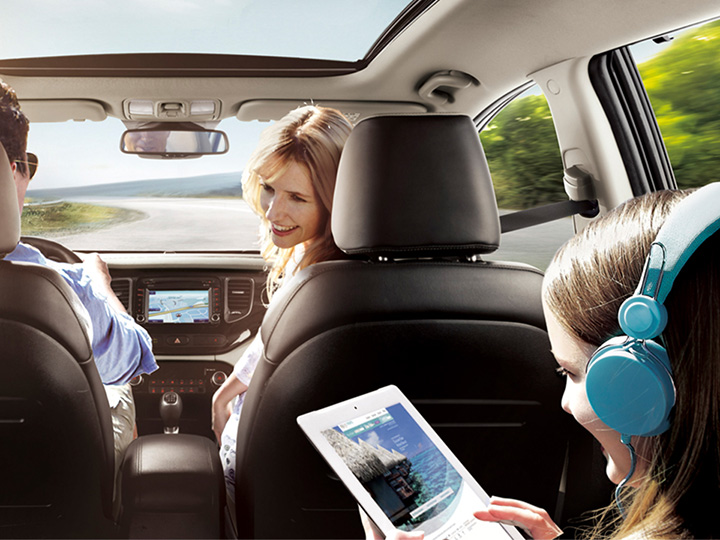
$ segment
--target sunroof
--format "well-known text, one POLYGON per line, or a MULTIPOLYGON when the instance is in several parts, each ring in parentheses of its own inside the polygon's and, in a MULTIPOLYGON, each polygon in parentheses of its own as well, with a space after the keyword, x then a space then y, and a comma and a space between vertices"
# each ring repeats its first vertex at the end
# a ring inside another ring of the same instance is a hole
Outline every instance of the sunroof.
POLYGON ((14 4, 0 19, 0 59, 127 53, 211 53, 318 59, 353 62, 363 58, 381 34, 412 0, 152 0, 126 0, 119 2, 112 0, 26 0, 14 4))

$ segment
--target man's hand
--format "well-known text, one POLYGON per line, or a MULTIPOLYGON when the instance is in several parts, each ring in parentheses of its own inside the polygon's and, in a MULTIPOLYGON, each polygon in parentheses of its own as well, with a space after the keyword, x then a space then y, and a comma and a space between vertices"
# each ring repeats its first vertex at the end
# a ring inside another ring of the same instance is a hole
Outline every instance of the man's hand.
POLYGON ((82 264, 85 271, 92 279, 95 284, 110 288, 111 278, 108 267, 104 260, 102 260, 98 253, 81 254, 83 260, 82 264))
POLYGON ((109 304, 117 311, 122 312, 126 312, 125 308, 115 294, 111 287, 111 278, 107 264, 100 257, 97 253, 91 253, 87 254, 78 254, 83 260, 82 265, 85 272, 91 279, 94 289, 106 296, 109 304))

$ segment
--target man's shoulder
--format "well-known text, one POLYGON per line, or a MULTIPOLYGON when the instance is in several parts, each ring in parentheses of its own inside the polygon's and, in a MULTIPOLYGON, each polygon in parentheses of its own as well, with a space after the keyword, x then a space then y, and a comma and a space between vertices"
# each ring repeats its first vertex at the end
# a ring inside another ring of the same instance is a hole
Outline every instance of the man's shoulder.
POLYGON ((32 246, 21 242, 19 242, 15 249, 12 252, 5 256, 5 260, 21 262, 29 262, 48 266, 48 260, 43 256, 41 252, 32 246))

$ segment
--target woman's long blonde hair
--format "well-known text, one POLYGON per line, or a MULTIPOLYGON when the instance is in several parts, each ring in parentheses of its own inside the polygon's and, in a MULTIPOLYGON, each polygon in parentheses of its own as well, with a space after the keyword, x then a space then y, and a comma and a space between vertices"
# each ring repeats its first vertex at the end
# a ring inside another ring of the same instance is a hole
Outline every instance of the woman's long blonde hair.
POLYGON ((325 224, 320 240, 313 243, 303 255, 297 267, 297 271, 317 262, 340 258, 344 256, 337 247, 332 236, 330 221, 337 170, 341 152, 352 129, 351 123, 338 110, 317 106, 304 106, 292 111, 263 131, 258 145, 252 154, 244 170, 242 180, 243 198, 260 217, 261 253, 270 266, 267 284, 268 299, 285 277, 285 271, 297 248, 280 249, 272 241, 269 223, 260 204, 261 190, 261 181, 270 184, 281 175, 294 163, 304 168, 311 180, 315 194, 322 204, 325 224), (260 169, 265 176, 261 178, 259 174, 260 169))
MULTIPOLYGON (((700 246, 683 268, 665 302, 668 313, 668 324, 661 338, 669 352, 677 394, 669 431, 657 436, 640 437, 637 446, 639 459, 644 459, 644 474, 634 489, 626 488, 623 497, 628 517, 623 521, 612 505, 597 515, 598 522, 588 536, 623 538, 633 534, 644 535, 648 538, 718 538, 720 526, 715 513, 720 507, 720 234, 716 234, 700 246)), ((616 319, 620 305, 636 288, 650 246, 671 209, 690 192, 662 191, 631 200, 589 225, 560 249, 548 268, 543 286, 543 302, 571 335, 596 347, 612 336, 623 334, 616 319)))

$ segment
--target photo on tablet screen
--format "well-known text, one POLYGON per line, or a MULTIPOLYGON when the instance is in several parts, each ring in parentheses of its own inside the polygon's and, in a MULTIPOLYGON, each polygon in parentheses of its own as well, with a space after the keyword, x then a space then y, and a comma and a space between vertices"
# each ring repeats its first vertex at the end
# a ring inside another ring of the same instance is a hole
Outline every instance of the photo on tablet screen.
POLYGON ((380 507, 396 528, 407 531, 422 529, 428 538, 445 538, 459 534, 465 535, 475 528, 477 533, 483 531, 483 537, 509 538, 506 531, 497 525, 477 521, 471 513, 485 506, 477 494, 467 485, 459 474, 401 404, 380 409, 323 431, 324 437, 380 507))

